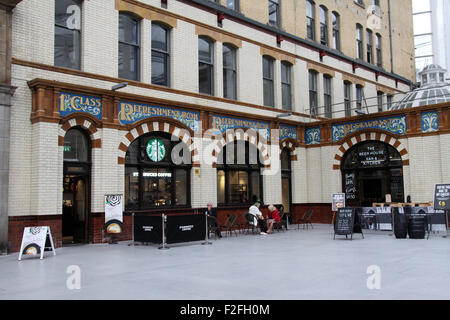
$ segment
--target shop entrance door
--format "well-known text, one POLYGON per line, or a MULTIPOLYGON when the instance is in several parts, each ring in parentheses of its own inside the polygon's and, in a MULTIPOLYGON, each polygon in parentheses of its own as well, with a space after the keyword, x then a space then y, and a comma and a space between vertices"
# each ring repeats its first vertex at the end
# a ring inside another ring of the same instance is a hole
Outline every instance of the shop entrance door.
POLYGON ((81 243, 87 243, 87 224, 88 214, 87 216, 88 208, 88 180, 86 176, 70 175, 65 175, 63 184, 64 188, 63 195, 63 207, 62 230, 63 244, 81 243))

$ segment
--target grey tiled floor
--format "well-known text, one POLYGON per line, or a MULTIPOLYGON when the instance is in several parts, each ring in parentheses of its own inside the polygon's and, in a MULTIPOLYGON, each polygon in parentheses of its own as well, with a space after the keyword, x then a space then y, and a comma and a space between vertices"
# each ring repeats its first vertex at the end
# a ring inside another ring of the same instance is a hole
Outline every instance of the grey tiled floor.
POLYGON ((223 238, 208 246, 199 245, 179 246, 163 251, 151 246, 128 246, 126 242, 115 245, 89 245, 59 248, 55 257, 47 252, 44 260, 26 258, 19 262, 16 254, 0 257, 0 299, 191 299, 195 300, 212 299, 390 299, 450 299, 450 239, 435 235, 428 240, 398 240, 389 233, 365 234, 364 241, 358 233, 353 241, 346 241, 341 237, 334 241, 331 225, 315 225, 314 230, 293 230, 268 236, 254 235, 244 235, 223 238), (69 290, 66 286, 68 265, 78 265, 81 270, 81 290, 69 290), (366 284, 368 276, 367 267, 371 265, 378 265, 381 271, 381 290, 369 290, 366 284))

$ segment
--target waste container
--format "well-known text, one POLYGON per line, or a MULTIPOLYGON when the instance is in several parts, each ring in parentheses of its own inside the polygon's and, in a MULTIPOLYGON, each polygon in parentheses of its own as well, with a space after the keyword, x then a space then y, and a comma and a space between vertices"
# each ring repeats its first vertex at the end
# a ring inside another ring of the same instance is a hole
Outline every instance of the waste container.
POLYGON ((425 230, 425 217, 423 217, 411 216, 408 220, 408 234, 410 239, 424 239, 426 231, 425 230))
POLYGON ((403 239, 407 238, 408 228, 408 221, 407 217, 404 213, 400 213, 398 208, 393 208, 394 231, 395 237, 398 239, 403 239))

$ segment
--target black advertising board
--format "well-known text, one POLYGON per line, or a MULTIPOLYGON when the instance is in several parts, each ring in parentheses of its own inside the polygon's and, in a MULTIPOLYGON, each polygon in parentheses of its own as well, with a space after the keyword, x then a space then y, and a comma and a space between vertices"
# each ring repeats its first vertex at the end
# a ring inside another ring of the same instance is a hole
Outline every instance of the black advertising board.
POLYGON ((434 208, 434 209, 439 210, 450 210, 450 184, 437 184, 435 189, 434 208))
POLYGON ((134 241, 140 242, 162 244, 162 216, 154 216, 134 215, 134 241))
POLYGON ((199 214, 193 215, 167 216, 167 244, 197 241, 205 240, 206 226, 206 222, 205 215, 199 214))
POLYGON ((335 234, 340 235, 349 235, 353 233, 353 230, 355 218, 355 209, 353 208, 340 208, 337 215, 334 226, 335 234))

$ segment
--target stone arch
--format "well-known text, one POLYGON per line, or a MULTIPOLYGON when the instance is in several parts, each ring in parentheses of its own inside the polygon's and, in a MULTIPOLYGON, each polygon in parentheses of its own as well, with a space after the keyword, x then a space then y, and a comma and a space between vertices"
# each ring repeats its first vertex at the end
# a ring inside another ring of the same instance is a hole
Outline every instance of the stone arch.
POLYGON ((222 134, 222 136, 214 140, 215 145, 212 152, 212 166, 215 168, 217 164, 218 157, 224 146, 232 142, 237 141, 246 141, 255 146, 261 153, 263 157, 263 166, 267 168, 270 167, 270 157, 268 153, 268 147, 267 140, 257 133, 254 129, 240 128, 234 128, 236 129, 231 129, 222 134))
POLYGON ((366 141, 378 141, 386 143, 390 145, 396 149, 400 153, 402 160, 404 166, 409 166, 409 153, 405 147, 397 137, 385 131, 373 129, 369 131, 360 131, 352 134, 345 138, 340 144, 339 148, 335 154, 333 166, 333 170, 341 170, 341 162, 345 154, 350 148, 359 143, 366 141))
POLYGON ((101 148, 102 141, 101 140, 99 130, 98 131, 99 124, 97 119, 89 115, 85 114, 73 114, 69 116, 62 119, 60 123, 58 135, 58 146, 64 146, 64 138, 68 130, 74 127, 81 127, 87 131, 90 137, 91 141, 91 148, 101 148))
POLYGON ((125 156, 129 146, 134 140, 143 135, 150 132, 164 132, 176 137, 185 143, 191 153, 192 167, 200 167, 200 159, 198 149, 192 137, 194 132, 183 125, 179 124, 174 124, 176 122, 165 119, 155 119, 149 120, 147 119, 141 122, 140 122, 128 131, 124 136, 118 148, 118 164, 125 164, 125 156))
POLYGON ((281 141, 280 142, 280 157, 281 159, 281 154, 284 148, 286 148, 290 150, 291 154, 291 161, 296 161, 297 159, 297 155, 294 154, 296 149, 297 142, 294 139, 290 138, 286 138, 281 141))

